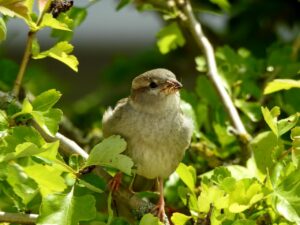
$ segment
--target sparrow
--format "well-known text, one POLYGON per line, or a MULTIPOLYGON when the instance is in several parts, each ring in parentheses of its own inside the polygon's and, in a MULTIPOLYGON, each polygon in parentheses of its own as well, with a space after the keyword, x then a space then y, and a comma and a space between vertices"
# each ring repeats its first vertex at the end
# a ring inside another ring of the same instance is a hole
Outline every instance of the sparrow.
POLYGON ((159 68, 148 71, 134 78, 132 82, 130 96, 119 101, 114 109, 109 108, 103 115, 102 127, 104 137, 108 137, 112 135, 120 135, 127 141, 127 148, 124 154, 128 155, 132 159, 135 164, 136 169, 135 173, 140 176, 150 179, 157 179, 159 183, 159 189, 160 197, 156 208, 158 217, 162 220, 165 214, 164 208, 165 204, 163 193, 163 182, 164 178, 168 178, 176 169, 183 157, 186 150, 190 143, 193 130, 193 121, 183 113, 180 107, 180 97, 179 90, 183 87, 172 72, 166 69, 159 68))

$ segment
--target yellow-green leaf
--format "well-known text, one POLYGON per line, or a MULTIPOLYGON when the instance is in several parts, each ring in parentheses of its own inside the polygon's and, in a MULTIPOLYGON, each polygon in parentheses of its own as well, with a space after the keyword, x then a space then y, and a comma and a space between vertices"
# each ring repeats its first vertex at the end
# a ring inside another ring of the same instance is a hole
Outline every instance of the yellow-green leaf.
POLYGON ((42 21, 39 27, 40 29, 46 27, 50 27, 54 29, 64 30, 67 31, 71 31, 68 26, 64 23, 61 22, 54 18, 53 18, 52 14, 46 13, 43 17, 42 21))
POLYGON ((300 88, 300 82, 299 80, 287 79, 275 79, 267 84, 266 88, 264 90, 264 94, 270 94, 279 91, 284 90, 288 90, 292 88, 300 88))
POLYGON ((34 59, 42 59, 47 57, 51 57, 58 60, 62 62, 68 66, 73 70, 77 72, 78 70, 78 65, 79 63, 77 59, 74 55, 70 55, 70 54, 73 50, 73 46, 67 42, 63 41, 56 44, 55 46, 48 50, 40 53, 37 55, 33 56, 34 59))

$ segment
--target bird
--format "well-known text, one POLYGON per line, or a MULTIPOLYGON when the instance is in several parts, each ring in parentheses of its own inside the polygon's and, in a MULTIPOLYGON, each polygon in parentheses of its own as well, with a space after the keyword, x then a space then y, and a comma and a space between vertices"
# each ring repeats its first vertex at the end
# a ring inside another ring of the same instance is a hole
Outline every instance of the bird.
POLYGON ((136 169, 135 173, 139 176, 149 179, 157 179, 159 191, 159 200, 156 207, 156 214, 162 222, 165 214, 165 203, 163 193, 163 183, 164 179, 169 177, 176 169, 185 154, 185 150, 189 147, 193 131, 193 123, 191 119, 182 112, 180 105, 180 95, 179 91, 183 86, 176 78, 173 72, 167 69, 159 68, 142 73, 134 78, 131 85, 131 92, 129 97, 120 100, 117 104, 114 109, 108 108, 103 115, 102 124, 103 136, 108 137, 112 135, 120 135, 127 141, 127 148, 124 153, 132 159, 135 165, 136 169))

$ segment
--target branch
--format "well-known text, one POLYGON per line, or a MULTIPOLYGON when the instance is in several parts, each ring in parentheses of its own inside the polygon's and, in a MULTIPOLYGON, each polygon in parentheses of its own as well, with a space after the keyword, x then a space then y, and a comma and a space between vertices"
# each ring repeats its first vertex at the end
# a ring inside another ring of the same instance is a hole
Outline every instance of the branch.
POLYGON ((32 47, 32 43, 36 32, 30 31, 28 34, 28 38, 26 44, 25 50, 21 64, 16 78, 12 92, 15 97, 18 98, 22 82, 24 76, 29 60, 31 56, 32 47))
POLYGON ((225 88, 222 84, 223 83, 218 72, 213 48, 211 44, 207 38, 204 34, 200 23, 196 19, 194 14, 189 0, 181 1, 183 0, 177 0, 176 2, 178 6, 182 11, 185 16, 182 20, 188 26, 189 30, 192 34, 197 44, 204 52, 205 56, 208 66, 208 74, 207 74, 209 78, 212 82, 217 91, 228 114, 231 122, 235 130, 236 134, 243 143, 247 143, 250 141, 251 137, 246 130, 236 109, 231 98, 225 88))
POLYGON ((13 213, 9 213, 0 211, 0 222, 16 223, 25 224, 35 224, 37 221, 38 215, 36 214, 29 214, 13 213))

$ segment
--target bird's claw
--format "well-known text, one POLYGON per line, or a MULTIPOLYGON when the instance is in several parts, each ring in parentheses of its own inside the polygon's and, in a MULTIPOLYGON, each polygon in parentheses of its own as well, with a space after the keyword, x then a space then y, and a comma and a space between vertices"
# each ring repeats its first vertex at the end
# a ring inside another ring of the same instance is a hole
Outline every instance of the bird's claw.
POLYGON ((163 223, 165 216, 165 204, 164 199, 160 199, 156 206, 151 210, 152 213, 160 219, 160 221, 162 221, 163 223))
POLYGON ((113 192, 117 192, 119 189, 121 184, 122 178, 122 174, 123 173, 119 172, 117 173, 116 173, 114 177, 109 181, 108 185, 109 189, 113 192))

